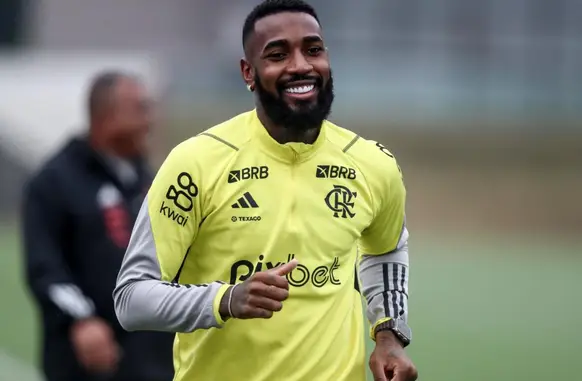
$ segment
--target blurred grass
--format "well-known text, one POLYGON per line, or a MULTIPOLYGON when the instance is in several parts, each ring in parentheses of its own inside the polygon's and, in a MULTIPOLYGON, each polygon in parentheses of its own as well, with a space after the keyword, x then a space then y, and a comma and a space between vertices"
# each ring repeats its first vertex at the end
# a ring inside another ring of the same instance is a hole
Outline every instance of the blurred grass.
POLYGON ((8 228, 3 224, 0 233, 0 305, 2 306, 0 316, 0 348, 19 358, 31 363, 36 359, 36 339, 38 335, 36 310, 30 302, 29 296, 24 284, 19 238, 14 229, 8 228))
MULTIPOLYGON (((582 364, 578 359, 582 349, 582 336, 577 329, 582 319, 582 306, 579 295, 582 285, 582 251, 578 245, 554 242, 540 238, 534 242, 493 239, 468 239, 460 243, 454 235, 437 238, 416 232, 411 243, 411 251, 410 322, 413 328, 414 342, 409 351, 419 370, 421 380, 436 381, 466 380, 475 381, 542 381, 562 379, 580 379, 582 364)), ((23 287, 20 254, 17 236, 12 229, 4 229, 0 233, 2 253, 0 257, 0 301, 2 305, 0 323, 0 348, 30 364, 36 361, 37 330, 35 312, 23 287)), ((373 348, 368 341, 368 351, 373 348)))

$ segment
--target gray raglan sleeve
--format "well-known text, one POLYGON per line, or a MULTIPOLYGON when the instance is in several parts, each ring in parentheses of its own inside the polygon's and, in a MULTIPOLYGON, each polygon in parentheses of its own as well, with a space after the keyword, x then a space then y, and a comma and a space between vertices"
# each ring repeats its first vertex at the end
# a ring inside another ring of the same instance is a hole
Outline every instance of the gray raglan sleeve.
POLYGON ((393 251, 379 255, 370 255, 362 254, 359 272, 362 288, 362 292, 367 302, 367 316, 371 325, 385 318, 399 318, 407 322, 408 318, 408 290, 409 268, 408 239, 408 232, 404 224, 397 247, 393 251))
MULTIPOLYGON (((116 315, 122 327, 129 331, 148 330, 152 331, 189 332, 200 329, 219 328, 222 324, 214 309, 214 301, 224 284, 220 282, 205 284, 191 285, 179 284, 175 281, 163 281, 152 229, 151 219, 148 210, 148 198, 143 203, 133 229, 132 236, 121 267, 113 294, 116 315)), ((186 252, 164 254, 180 256, 179 262, 185 259, 186 252)))

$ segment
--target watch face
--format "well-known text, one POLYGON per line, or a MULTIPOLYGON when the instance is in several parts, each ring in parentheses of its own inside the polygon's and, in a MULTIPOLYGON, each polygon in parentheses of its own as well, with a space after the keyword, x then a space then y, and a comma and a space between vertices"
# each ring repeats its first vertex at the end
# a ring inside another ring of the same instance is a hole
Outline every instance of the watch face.
POLYGON ((387 330, 391 330, 402 342, 406 347, 410 343, 411 337, 411 331, 407 324, 403 321, 399 319, 393 320, 388 321, 381 324, 377 327, 376 332, 387 330))
POLYGON ((406 338, 406 340, 410 340, 411 335, 411 331, 407 324, 400 320, 399 319, 396 323, 396 329, 400 334, 406 338))

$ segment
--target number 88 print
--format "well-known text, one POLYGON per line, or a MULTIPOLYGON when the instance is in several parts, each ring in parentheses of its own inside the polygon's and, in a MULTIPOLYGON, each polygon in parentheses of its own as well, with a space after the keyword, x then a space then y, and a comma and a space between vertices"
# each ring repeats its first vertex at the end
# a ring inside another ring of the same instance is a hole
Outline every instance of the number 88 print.
POLYGON ((177 184, 182 189, 178 189, 173 185, 170 186, 166 194, 166 199, 173 201, 175 206, 184 211, 187 212, 191 211, 193 207, 193 198, 197 196, 199 191, 191 176, 187 172, 183 172, 178 175, 177 180, 177 184))

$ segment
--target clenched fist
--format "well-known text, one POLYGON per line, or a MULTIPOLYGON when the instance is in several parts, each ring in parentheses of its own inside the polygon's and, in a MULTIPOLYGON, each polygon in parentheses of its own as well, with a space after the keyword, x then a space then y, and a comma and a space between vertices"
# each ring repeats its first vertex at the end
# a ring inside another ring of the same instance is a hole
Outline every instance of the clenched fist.
POLYGON ((90 318, 75 323, 71 328, 70 337, 77 358, 81 365, 91 372, 109 374, 113 373, 117 366, 120 355, 120 350, 113 333, 112 329, 102 320, 98 318, 90 318))
POLYGON ((392 332, 386 331, 378 333, 376 337, 376 345, 374 350, 371 355, 369 363, 373 376, 374 381, 414 381, 418 379, 418 372, 413 363, 405 352, 402 345, 392 332))
POLYGON ((288 298, 289 292, 289 284, 285 276, 297 267, 298 262, 295 259, 290 262, 269 270, 256 273, 242 283, 230 287, 222 298, 220 305, 220 314, 224 319, 232 317, 240 319, 245 319, 262 318, 267 319, 272 317, 273 313, 281 310, 283 306, 282 302, 288 298))

